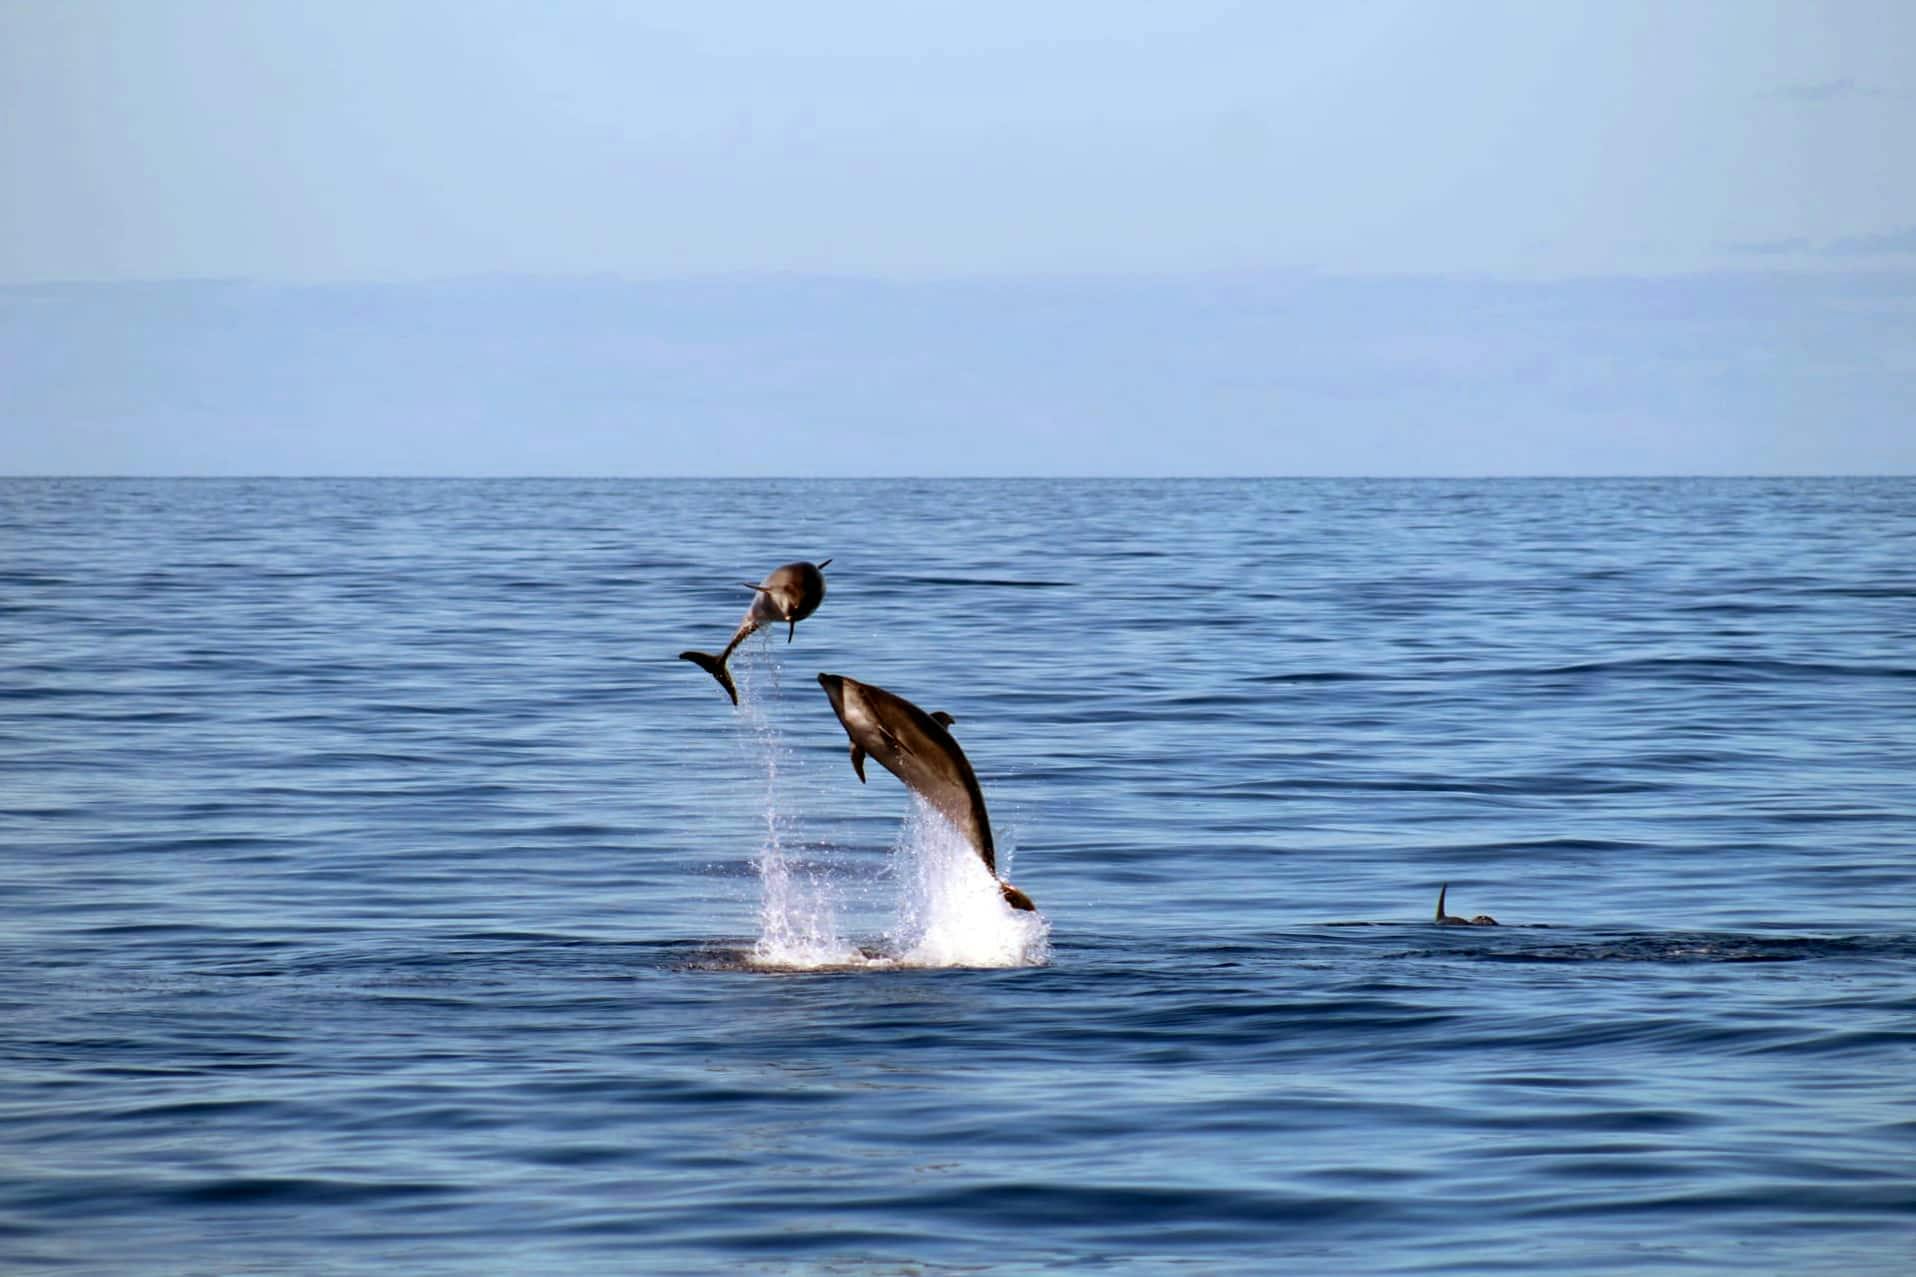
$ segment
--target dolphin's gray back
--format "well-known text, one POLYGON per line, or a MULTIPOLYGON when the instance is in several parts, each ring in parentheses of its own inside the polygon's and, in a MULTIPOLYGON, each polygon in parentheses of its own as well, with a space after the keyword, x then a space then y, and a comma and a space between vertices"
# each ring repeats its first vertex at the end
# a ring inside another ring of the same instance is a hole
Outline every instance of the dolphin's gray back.
POLYGON ((950 732, 911 702, 872 684, 860 685, 878 717, 904 748, 900 751, 871 751, 876 759, 949 821, 977 850, 989 870, 996 874, 994 842, 982 791, 972 766, 950 732))

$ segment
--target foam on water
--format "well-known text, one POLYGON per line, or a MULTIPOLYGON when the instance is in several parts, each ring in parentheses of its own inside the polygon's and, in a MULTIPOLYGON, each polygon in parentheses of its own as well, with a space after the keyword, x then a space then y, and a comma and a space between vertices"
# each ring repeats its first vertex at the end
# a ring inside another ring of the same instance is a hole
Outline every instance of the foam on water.
POLYGON ((838 921, 840 900, 829 878, 795 871, 776 835, 769 837, 757 860, 761 878, 761 932, 748 960, 753 967, 781 971, 966 967, 999 968, 1042 965, 1049 960, 1049 922, 1040 914, 1011 909, 975 851, 949 823, 914 796, 914 810, 904 823, 887 876, 896 888, 890 919, 876 943, 863 946, 841 934, 838 921))

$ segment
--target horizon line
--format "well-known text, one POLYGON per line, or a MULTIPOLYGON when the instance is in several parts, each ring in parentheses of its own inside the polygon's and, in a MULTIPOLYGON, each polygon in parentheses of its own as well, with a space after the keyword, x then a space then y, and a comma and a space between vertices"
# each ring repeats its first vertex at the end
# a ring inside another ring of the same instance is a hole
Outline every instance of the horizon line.
POLYGON ((374 472, 193 474, 189 473, 114 473, 0 472, 0 481, 209 482, 285 481, 454 482, 1013 482, 1067 481, 1082 482, 1456 481, 1668 480, 1889 479, 1916 478, 1916 469, 1903 471, 1653 472, 1418 473, 1110 474, 1054 473, 1024 474, 969 473, 965 474, 592 474, 378 473, 374 472))
POLYGON ((1472 268, 1363 270, 1276 263, 1234 266, 984 269, 959 271, 864 268, 737 267, 696 270, 476 270, 387 277, 360 275, 313 277, 251 273, 144 275, 117 277, 65 276, 0 280, 0 291, 169 287, 352 288, 396 288, 507 283, 629 285, 718 284, 748 282, 828 283, 899 286, 1004 283, 1135 283, 1275 279, 1345 282, 1440 281, 1519 286, 1543 286, 1599 282, 1858 277, 1878 278, 1916 274, 1916 253, 1893 253, 1868 263, 1849 256, 1796 263, 1743 264, 1721 261, 1660 269, 1533 271, 1472 268))

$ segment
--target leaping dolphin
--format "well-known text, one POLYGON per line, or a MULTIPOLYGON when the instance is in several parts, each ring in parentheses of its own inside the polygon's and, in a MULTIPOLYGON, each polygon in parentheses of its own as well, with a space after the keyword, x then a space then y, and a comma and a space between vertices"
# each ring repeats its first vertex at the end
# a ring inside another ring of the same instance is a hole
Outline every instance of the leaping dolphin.
MULTIPOLYGON (((865 781, 864 761, 869 755, 936 809, 977 851, 989 872, 996 878, 994 846, 982 790, 966 757, 947 728, 954 720, 943 712, 928 714, 901 697, 882 688, 833 674, 819 673, 818 678, 849 737, 851 763, 861 782, 865 781)), ((1036 911, 1031 899, 1013 885, 999 878, 998 885, 1006 901, 1015 909, 1036 911)))
POLYGON ((827 591, 822 570, 833 560, 829 558, 818 563, 796 562, 777 567, 760 584, 742 583, 757 593, 742 622, 722 652, 716 655, 690 650, 679 653, 680 658, 694 663, 713 675, 736 706, 738 695, 727 665, 730 655, 743 640, 762 626, 778 622, 788 623, 788 643, 793 639, 797 622, 809 616, 818 607, 827 591))
POLYGON ((1487 915, 1479 914, 1467 919, 1460 916, 1450 915, 1445 912, 1445 901, 1447 890, 1447 883, 1440 887, 1440 893, 1436 908, 1435 922, 1444 925, 1463 925, 1494 926, 1498 925, 1495 919, 1487 915))

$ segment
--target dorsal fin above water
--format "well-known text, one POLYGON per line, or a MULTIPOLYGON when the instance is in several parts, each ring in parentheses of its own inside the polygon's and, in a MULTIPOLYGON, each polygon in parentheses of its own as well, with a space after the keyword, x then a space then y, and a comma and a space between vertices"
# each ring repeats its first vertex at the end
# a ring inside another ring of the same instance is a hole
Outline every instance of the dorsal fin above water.
POLYGON ((935 711, 929 715, 935 721, 949 729, 956 721, 954 717, 945 711, 935 711))

